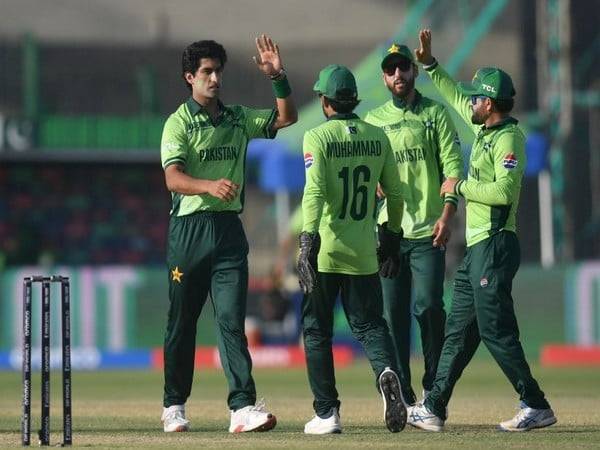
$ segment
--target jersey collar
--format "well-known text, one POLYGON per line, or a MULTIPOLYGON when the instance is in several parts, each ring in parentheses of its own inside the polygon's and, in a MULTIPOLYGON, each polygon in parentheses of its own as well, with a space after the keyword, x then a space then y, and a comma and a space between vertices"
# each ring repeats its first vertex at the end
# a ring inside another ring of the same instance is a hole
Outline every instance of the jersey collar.
POLYGON ((405 109, 414 110, 415 108, 419 103, 422 97, 422 96, 419 91, 415 89, 415 96, 414 101, 410 104, 408 104, 403 100, 395 96, 392 96, 393 105, 400 109, 405 109))
POLYGON ((209 120, 215 127, 222 123, 226 118, 232 118, 234 115, 231 109, 226 106, 218 99, 218 106, 221 113, 214 124, 206 111, 205 107, 197 102, 190 96, 186 103, 189 110, 192 116, 194 116, 201 113, 209 118, 209 120))
POLYGON ((518 120, 514 118, 509 116, 496 123, 489 127, 484 126, 483 124, 483 129, 488 129, 486 130, 501 128, 509 124, 517 124, 518 120))
POLYGON ((355 113, 348 113, 346 114, 335 114, 327 118, 328 121, 333 120, 344 120, 355 119, 359 119, 359 115, 358 117, 355 113))
MULTIPOLYGON (((187 106, 192 116, 194 116, 201 112, 207 114, 205 107, 197 102, 190 96, 187 101, 187 106)), ((219 109, 223 112, 228 112, 228 108, 218 99, 218 103, 219 109)))

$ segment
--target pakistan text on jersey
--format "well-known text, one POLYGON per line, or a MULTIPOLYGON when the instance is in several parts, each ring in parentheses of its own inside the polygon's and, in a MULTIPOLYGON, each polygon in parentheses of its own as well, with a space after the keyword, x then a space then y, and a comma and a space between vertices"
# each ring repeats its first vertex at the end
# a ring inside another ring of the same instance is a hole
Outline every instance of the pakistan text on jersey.
POLYGON ((410 148, 400 151, 396 151, 394 152, 396 163, 402 163, 418 161, 425 160, 425 152, 423 148, 410 148))
POLYGON ((239 153, 239 149, 235 147, 229 146, 222 146, 206 149, 202 149, 198 151, 199 156, 201 160, 206 161, 237 160, 239 153))
POLYGON ((326 158, 340 158, 366 156, 380 156, 382 152, 381 141, 369 140, 367 141, 355 141, 333 142, 328 142, 326 150, 326 158))
POLYGON ((473 178, 478 181, 480 180, 480 169, 470 165, 469 168, 469 176, 473 178))

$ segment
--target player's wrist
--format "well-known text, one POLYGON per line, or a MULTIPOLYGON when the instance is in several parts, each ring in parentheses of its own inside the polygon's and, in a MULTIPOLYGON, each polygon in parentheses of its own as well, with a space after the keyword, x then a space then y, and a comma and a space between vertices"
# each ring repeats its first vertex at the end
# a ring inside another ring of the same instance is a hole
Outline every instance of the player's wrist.
POLYGON ((269 76, 272 82, 272 87, 274 94, 276 98, 284 98, 288 97, 291 93, 291 89, 285 70, 282 68, 278 73, 273 76, 269 76))
POLYGON ((268 74, 268 78, 269 77, 271 81, 278 81, 284 78, 286 78, 287 75, 285 70, 286 69, 282 68, 280 70, 270 74, 268 74))
POLYGON ((433 70, 438 64, 438 62, 435 57, 431 56, 431 57, 426 60, 428 61, 423 61, 423 69, 427 71, 433 70))

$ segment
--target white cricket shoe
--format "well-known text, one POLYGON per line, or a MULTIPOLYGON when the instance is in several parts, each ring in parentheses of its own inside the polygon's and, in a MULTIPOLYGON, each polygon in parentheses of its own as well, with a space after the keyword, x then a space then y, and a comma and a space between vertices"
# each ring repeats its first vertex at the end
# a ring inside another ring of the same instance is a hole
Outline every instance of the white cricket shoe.
POLYGON ((428 431, 439 432, 443 431, 444 421, 434 414, 422 403, 417 403, 417 404, 408 408, 408 417, 407 422, 413 426, 428 431))
MULTIPOLYGON (((429 395, 431 391, 429 390, 424 389, 423 388, 422 393, 423 398, 421 403, 423 403, 423 405, 425 401, 429 395)), ((447 405, 445 409, 446 416, 447 418, 449 414, 447 405)))
POLYGON ((557 420, 552 409, 538 409, 530 408, 523 404, 518 413, 511 419, 500 423, 498 427, 501 431, 519 432, 528 431, 535 428, 541 428, 553 425, 557 422, 557 420))
POLYGON ((231 418, 229 430, 230 433, 253 432, 251 431, 259 432, 268 431, 274 428, 277 423, 276 417, 265 409, 265 404, 262 399, 255 405, 250 405, 235 411, 231 411, 231 418))
POLYGON ((319 417, 317 414, 315 417, 305 424, 304 431, 305 434, 312 434, 319 435, 326 434, 341 433, 342 429, 340 417, 337 408, 332 408, 330 411, 330 416, 324 419, 319 417))
POLYGON ((406 425, 407 417, 407 409, 402 394, 400 382, 396 373, 388 367, 380 374, 378 381, 384 404, 384 420, 389 431, 394 433, 402 431, 406 425))
POLYGON ((184 405, 173 405, 167 408, 163 408, 163 412, 161 417, 161 421, 163 425, 164 432, 184 432, 189 431, 189 421, 185 417, 185 409, 184 405))

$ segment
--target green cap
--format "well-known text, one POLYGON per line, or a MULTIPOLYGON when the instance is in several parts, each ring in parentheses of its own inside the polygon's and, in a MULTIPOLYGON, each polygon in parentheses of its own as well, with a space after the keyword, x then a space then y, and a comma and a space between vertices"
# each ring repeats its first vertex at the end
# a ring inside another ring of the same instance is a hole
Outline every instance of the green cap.
POLYGON ((348 68, 342 65, 332 64, 324 68, 320 71, 318 79, 314 85, 313 90, 328 98, 341 102, 352 102, 357 101, 357 88, 354 76, 348 68))
POLYGON ((405 58, 409 60, 414 64, 414 58, 413 54, 409 48, 405 45, 397 44, 398 43, 393 43, 387 50, 381 64, 382 69, 392 60, 396 58, 405 58))
POLYGON ((486 96, 495 99, 507 99, 512 98, 516 94, 511 77, 501 69, 493 67, 485 67, 476 71, 471 83, 459 83, 458 86, 460 91, 464 94, 470 96, 477 95, 486 96))

